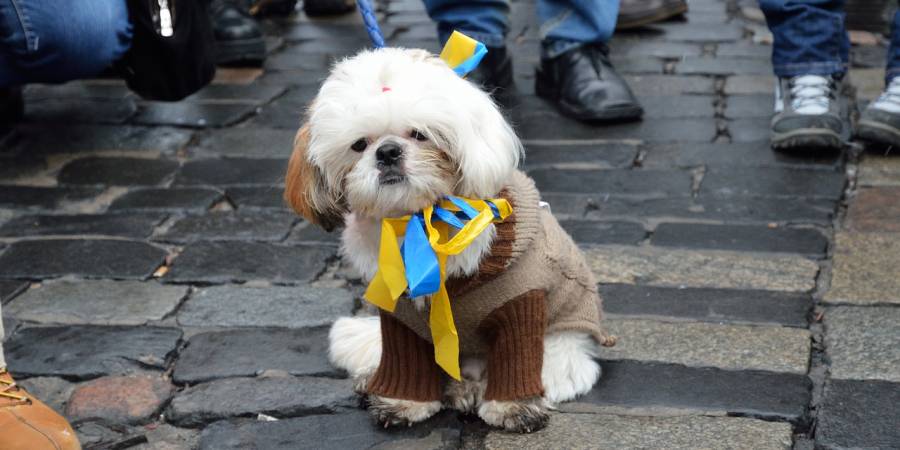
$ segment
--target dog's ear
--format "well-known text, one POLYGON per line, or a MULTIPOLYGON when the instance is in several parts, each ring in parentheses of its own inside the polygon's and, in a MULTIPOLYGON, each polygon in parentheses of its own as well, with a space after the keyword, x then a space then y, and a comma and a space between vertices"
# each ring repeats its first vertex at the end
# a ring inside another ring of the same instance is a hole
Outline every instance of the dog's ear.
POLYGON ((294 140, 293 152, 288 165, 285 183, 284 198, 295 211, 309 221, 330 232, 336 227, 343 225, 343 216, 346 210, 341 206, 339 197, 326 185, 325 179, 319 168, 312 164, 308 157, 307 150, 310 138, 309 124, 304 124, 298 132, 294 140))

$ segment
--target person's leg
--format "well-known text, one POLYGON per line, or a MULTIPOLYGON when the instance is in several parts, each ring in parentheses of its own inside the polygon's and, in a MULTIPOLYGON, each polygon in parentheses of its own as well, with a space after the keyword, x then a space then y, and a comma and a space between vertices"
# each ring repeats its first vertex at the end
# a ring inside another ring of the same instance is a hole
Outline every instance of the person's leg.
POLYGON ((891 33, 891 43, 888 51, 885 75, 885 89, 881 96, 870 104, 861 115, 856 132, 857 137, 866 141, 885 145, 900 146, 900 76, 900 24, 900 11, 897 11, 894 16, 891 33))
POLYGON ((772 122, 772 147, 778 149, 808 149, 813 148, 833 150, 840 149, 843 144, 844 119, 840 106, 840 86, 848 66, 849 42, 844 24, 844 0, 760 0, 760 5, 774 38, 772 58, 774 73, 778 79, 775 91, 775 115, 772 122))
POLYGON ((541 23, 542 51, 541 64, 536 77, 536 91, 538 95, 555 103, 560 112, 569 117, 588 122, 601 121, 633 120, 641 117, 643 110, 624 80, 614 69, 608 58, 608 49, 605 44, 612 35, 615 28, 619 7, 619 0, 538 0, 537 11, 541 23))
POLYGON ((97 74, 123 55, 130 45, 131 29, 125 0, 70 0, 66 2, 46 0, 0 0, 0 46, 3 50, 7 61, 0 66, 0 87, 31 82, 61 82, 97 74))
POLYGON ((541 23, 540 32, 542 39, 542 52, 543 56, 552 58, 587 43, 606 43, 614 32, 619 9, 619 0, 539 0, 537 4, 537 13, 541 23))
POLYGON ((447 40, 454 30, 459 31, 491 48, 504 47, 508 25, 509 3, 504 0, 473 0, 469 1, 447 0, 423 0, 429 16, 437 23, 439 37, 442 44, 447 40))

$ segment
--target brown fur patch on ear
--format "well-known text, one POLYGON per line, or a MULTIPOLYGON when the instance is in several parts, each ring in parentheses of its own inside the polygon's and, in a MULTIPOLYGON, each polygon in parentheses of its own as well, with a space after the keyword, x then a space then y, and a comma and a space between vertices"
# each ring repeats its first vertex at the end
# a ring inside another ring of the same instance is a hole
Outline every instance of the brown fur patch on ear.
POLYGON ((294 149, 288 165, 285 183, 284 200, 299 214, 312 223, 320 226, 330 233, 335 227, 343 225, 344 208, 340 206, 338 197, 327 186, 319 169, 310 162, 307 155, 307 150, 309 143, 309 126, 305 123, 298 132, 294 140, 294 149))

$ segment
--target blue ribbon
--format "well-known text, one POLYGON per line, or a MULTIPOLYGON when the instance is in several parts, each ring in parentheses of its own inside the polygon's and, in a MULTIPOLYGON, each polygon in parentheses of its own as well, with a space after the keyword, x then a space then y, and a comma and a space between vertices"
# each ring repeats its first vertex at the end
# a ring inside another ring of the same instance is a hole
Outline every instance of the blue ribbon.
POLYGON ((458 76, 464 76, 476 68, 485 55, 489 52, 483 43, 478 42, 473 55, 453 69, 458 76))
MULTIPOLYGON (((428 239, 424 219, 422 213, 412 214, 407 224, 405 236, 401 247, 401 251, 410 298, 434 294, 440 288, 441 278, 439 263, 437 256, 428 239)), ((456 214, 435 204, 433 209, 435 218, 444 222, 458 229, 463 228, 464 224, 456 214)), ((447 199, 460 209, 460 214, 466 220, 470 220, 478 216, 478 211, 461 199, 448 195, 447 199)), ((496 219, 500 217, 499 211, 494 203, 487 201, 496 219)))

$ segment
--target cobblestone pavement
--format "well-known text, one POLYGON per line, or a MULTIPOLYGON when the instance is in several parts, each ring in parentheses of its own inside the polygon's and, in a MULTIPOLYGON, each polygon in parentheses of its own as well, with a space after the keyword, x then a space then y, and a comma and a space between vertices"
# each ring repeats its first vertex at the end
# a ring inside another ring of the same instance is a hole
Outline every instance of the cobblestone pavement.
MULTIPOLYGON (((335 236, 324 234, 291 214, 280 201, 285 164, 300 114, 332 59, 368 45, 356 15, 313 23, 302 16, 266 23, 272 53, 263 70, 223 70, 216 84, 178 104, 142 102, 116 82, 93 81, 27 88, 27 119, 0 146, 0 282, 9 366, 25 385, 72 420, 87 448, 145 449, 334 448, 788 448, 900 448, 900 158, 852 147, 842 155, 782 155, 771 152, 766 141, 773 82, 763 26, 749 19, 757 12, 732 1, 692 0, 689 18, 615 36, 613 58, 648 110, 644 122, 593 128, 561 118, 533 95, 533 65, 539 56, 531 3, 514 3, 511 40, 522 103, 510 114, 527 145, 526 167, 564 224, 583 247, 601 284, 610 326, 622 343, 602 353, 604 377, 590 394, 559 409, 548 429, 528 436, 489 431, 475 419, 445 413, 423 425, 396 431, 377 430, 359 406, 344 375, 327 364, 325 349, 328 323, 359 308, 363 285, 337 260, 335 236)), ((433 29, 418 0, 384 2, 383 26, 392 44, 437 49, 433 29)), ((861 99, 870 98, 879 90, 884 46, 854 48, 854 78, 861 99)))

